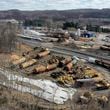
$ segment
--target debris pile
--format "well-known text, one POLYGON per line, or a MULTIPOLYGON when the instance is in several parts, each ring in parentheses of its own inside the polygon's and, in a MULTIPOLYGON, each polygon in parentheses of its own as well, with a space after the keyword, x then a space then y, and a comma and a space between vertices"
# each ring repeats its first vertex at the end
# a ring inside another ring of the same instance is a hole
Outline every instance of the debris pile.
MULTIPOLYGON (((15 65, 19 65, 20 68, 23 69, 33 66, 33 68, 31 72, 32 73, 36 74, 40 74, 46 72, 51 72, 50 76, 54 79, 55 79, 55 81, 64 86, 68 86, 81 87, 81 85, 86 84, 92 82, 93 82, 93 84, 94 88, 98 90, 103 89, 108 89, 110 84, 105 80, 104 79, 102 75, 99 72, 85 64, 83 61, 75 56, 71 57, 61 57, 53 55, 52 56, 51 53, 47 48, 45 49, 41 49, 40 51, 36 51, 36 49, 34 49, 29 52, 24 53, 22 57, 17 56, 13 57, 17 59, 13 61, 14 66, 15 65), (51 58, 44 63, 39 64, 40 59, 43 59, 48 56, 50 57, 51 54, 51 58), (54 72, 52 72, 52 70, 56 70, 58 68, 61 70, 54 72), (27 56, 26 54, 27 53, 27 56)), ((106 65, 104 66, 107 66, 103 60, 102 63, 98 60, 95 60, 95 63, 106 65)), ((92 60, 93 62, 93 59, 92 60)))
POLYGON ((94 88, 99 90, 99 89, 103 88, 101 89, 108 89, 110 86, 110 85, 99 72, 94 69, 83 63, 83 61, 79 59, 77 57, 70 59, 68 57, 68 61, 67 59, 60 61, 59 65, 64 67, 63 71, 64 70, 66 72, 55 72, 50 75, 55 79, 56 79, 57 82, 65 86, 71 86, 80 87, 79 85, 85 84, 86 83, 93 82, 93 86, 94 88), (100 88, 99 86, 100 84, 100 88))
MULTIPOLYGON (((89 90, 97 91, 101 90, 108 89, 110 88, 110 83, 106 80, 105 80, 104 76, 89 65, 83 62, 85 61, 82 60, 75 56, 69 57, 71 56, 65 56, 53 54, 52 55, 51 51, 46 48, 47 49, 39 49, 41 50, 34 49, 28 52, 23 53, 22 56, 18 56, 16 55, 11 58, 13 59, 12 61, 13 65, 17 66, 21 70, 26 70, 28 69, 32 71, 30 73, 33 77, 33 75, 42 76, 42 74, 46 76, 47 74, 50 79, 58 84, 58 85, 59 90, 56 90, 55 89, 56 85, 54 86, 50 85, 50 86, 47 84, 47 88, 44 87, 43 90, 45 91, 41 97, 42 98, 47 100, 58 104, 62 104, 69 99, 70 99, 70 97, 66 97, 69 89, 64 89, 65 87, 72 88, 76 88, 81 90, 84 88, 89 88, 89 90), (55 97, 53 101, 51 97, 55 97), (57 92, 55 93, 54 94, 54 89, 57 92), (59 87, 61 87, 63 88, 59 88, 59 87), (59 94, 60 93, 62 94, 59 94)), ((85 104, 89 103, 92 98, 94 97, 93 94, 87 93, 84 94, 79 97, 81 103, 85 103, 85 104)), ((98 101, 100 99, 101 104, 102 102, 102 98, 97 98, 98 101)), ((100 63, 97 59, 95 62, 100 64, 100 63)), ((40 83, 44 82, 46 83, 49 81, 45 82, 46 81, 41 81, 40 83)), ((71 92, 75 93, 76 91, 76 89, 71 92)), ((39 96, 36 91, 36 96, 39 96)), ((92 58, 92 63, 94 63, 94 61, 92 58)), ((31 81, 33 81, 32 78, 31 81)), ((34 84, 35 83, 31 82, 32 83, 34 84)), ((52 81, 51 83, 53 83, 52 81)), ((28 90, 27 92, 29 92, 28 90)), ((105 101, 105 98, 104 99, 105 101)))

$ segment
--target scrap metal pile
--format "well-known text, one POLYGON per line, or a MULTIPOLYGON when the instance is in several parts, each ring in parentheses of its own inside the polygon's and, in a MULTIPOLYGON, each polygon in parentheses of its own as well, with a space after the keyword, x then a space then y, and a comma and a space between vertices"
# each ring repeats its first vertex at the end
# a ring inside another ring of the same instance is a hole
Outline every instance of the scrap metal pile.
MULTIPOLYGON (((95 89, 108 89, 110 86, 110 84, 103 78, 105 77, 100 74, 102 73, 100 73, 94 69, 88 66, 82 61, 76 57, 74 57, 74 58, 67 63, 68 64, 64 63, 64 59, 63 62, 63 63, 62 62, 62 60, 60 63, 61 65, 62 63, 65 71, 63 72, 55 73, 57 72, 52 73, 51 76, 55 79, 56 79, 57 82, 66 86, 69 86, 80 87, 84 84, 88 83, 93 82, 93 87, 94 85, 95 89)), ((65 59, 65 62, 69 60, 67 59, 65 59)))

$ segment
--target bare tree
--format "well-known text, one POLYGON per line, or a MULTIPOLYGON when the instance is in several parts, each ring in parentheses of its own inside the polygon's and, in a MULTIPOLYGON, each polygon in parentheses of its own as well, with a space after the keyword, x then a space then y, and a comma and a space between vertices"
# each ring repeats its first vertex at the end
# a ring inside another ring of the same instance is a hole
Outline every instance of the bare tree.
POLYGON ((5 23, 0 23, 0 52, 11 52, 14 48, 15 50, 16 44, 16 34, 17 28, 16 24, 9 22, 5 23))

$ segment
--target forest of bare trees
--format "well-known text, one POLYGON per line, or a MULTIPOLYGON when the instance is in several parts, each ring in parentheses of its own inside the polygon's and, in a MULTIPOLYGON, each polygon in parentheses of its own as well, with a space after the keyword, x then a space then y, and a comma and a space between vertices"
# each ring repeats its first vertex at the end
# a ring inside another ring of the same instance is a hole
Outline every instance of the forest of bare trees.
POLYGON ((14 49, 16 48, 16 37, 17 25, 13 23, 9 22, 4 22, 6 23, 1 22, 3 23, 0 23, 0 52, 10 52, 14 49))

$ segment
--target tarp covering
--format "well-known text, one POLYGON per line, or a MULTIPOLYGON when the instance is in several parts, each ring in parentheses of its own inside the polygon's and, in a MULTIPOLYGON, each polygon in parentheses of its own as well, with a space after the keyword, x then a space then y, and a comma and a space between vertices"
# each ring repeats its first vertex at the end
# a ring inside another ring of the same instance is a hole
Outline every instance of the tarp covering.
POLYGON ((41 98, 51 102, 53 102, 57 104, 65 104, 63 103, 69 99, 72 99, 72 96, 75 94, 76 90, 77 89, 69 88, 64 88, 60 87, 55 83, 49 80, 45 80, 39 79, 38 80, 27 78, 25 77, 12 74, 11 73, 11 72, 1 69, 0 70, 0 74, 5 76, 9 82, 1 82, 0 80, 0 84, 5 85, 3 86, 7 86, 22 92, 26 92, 41 98), (31 88, 31 86, 27 86, 22 83, 26 83, 24 84, 35 86, 39 88, 31 88), (20 84, 16 83, 18 82, 22 82, 20 84))

